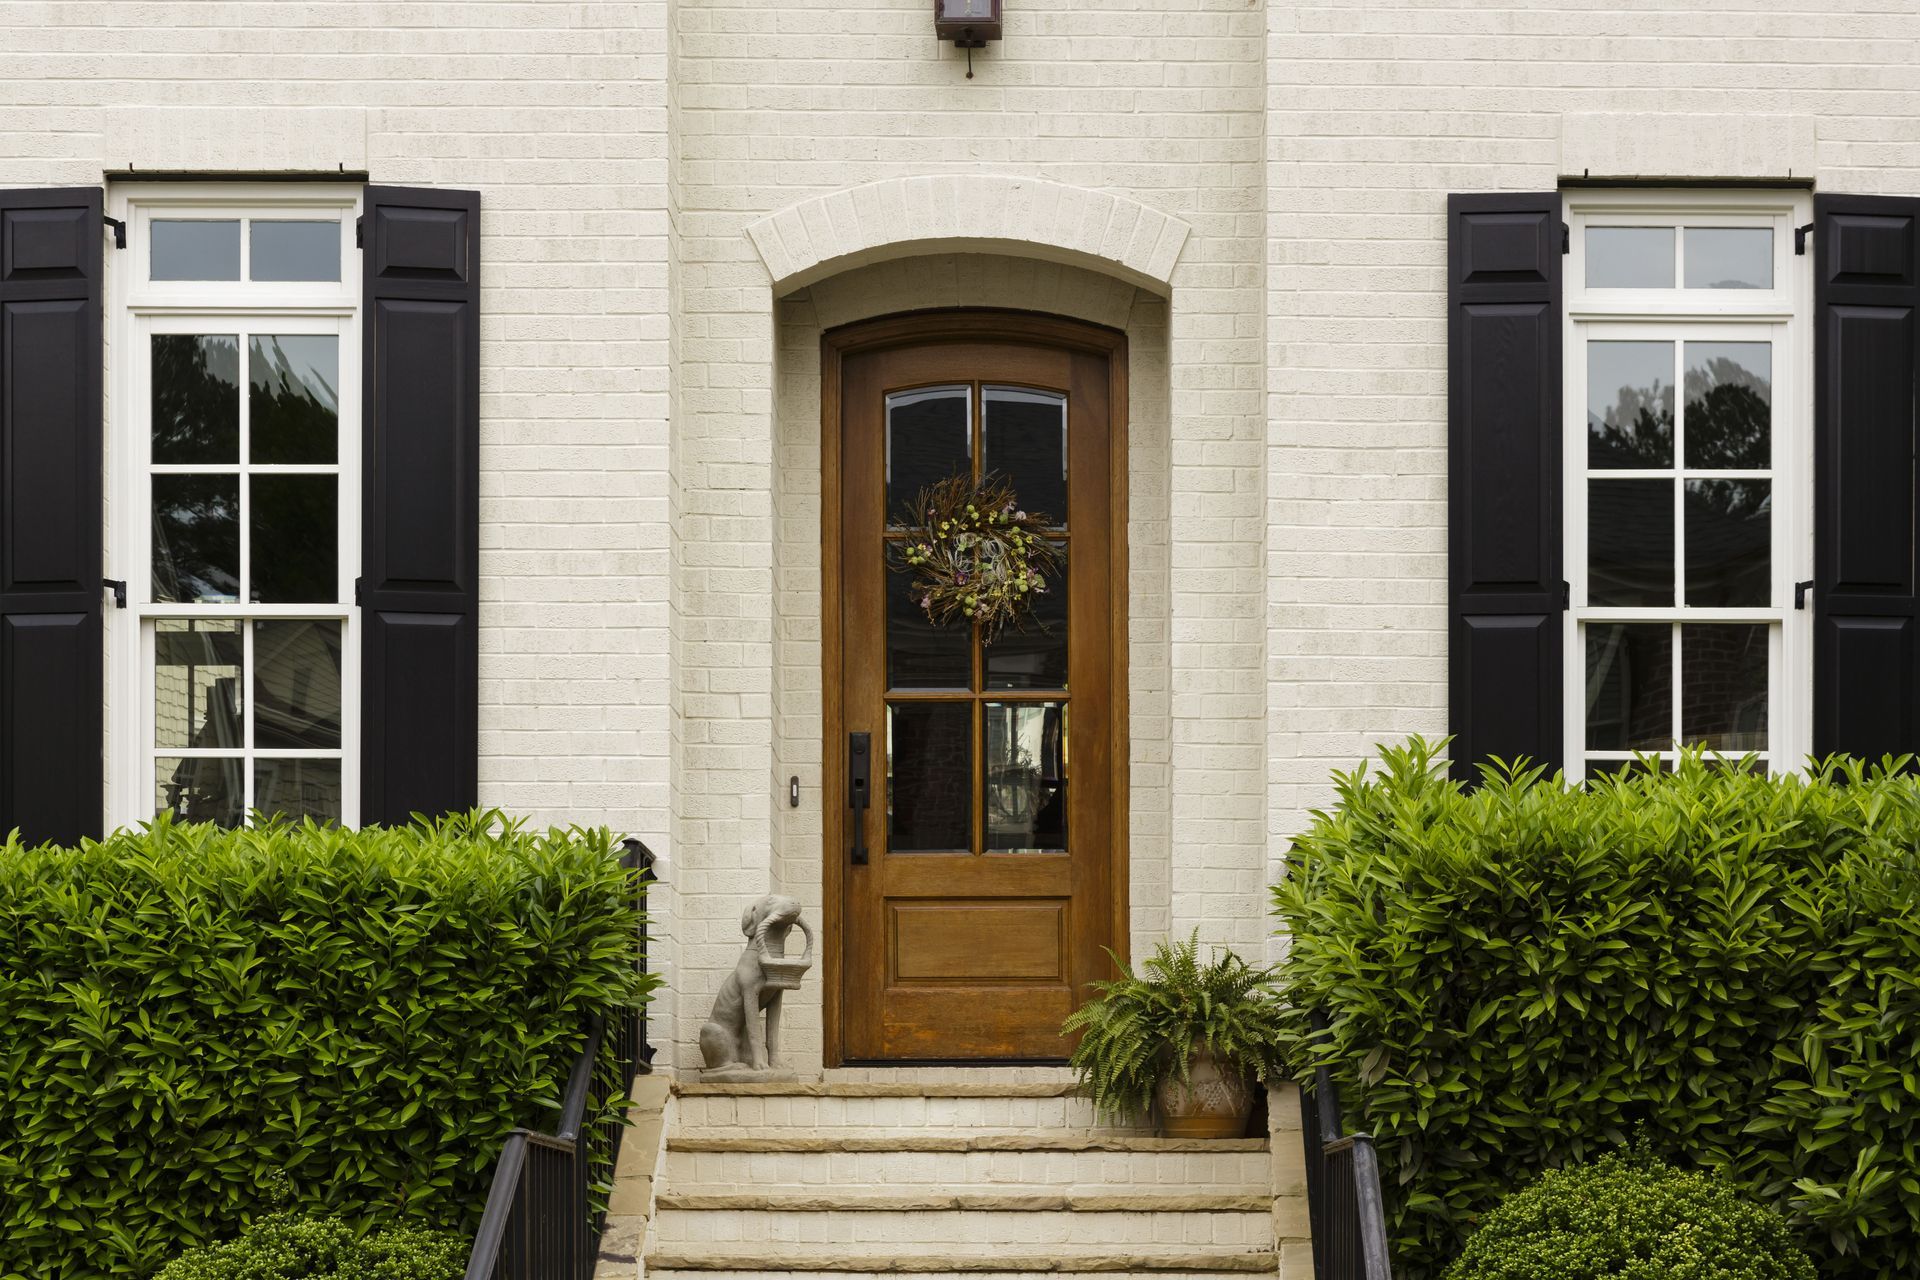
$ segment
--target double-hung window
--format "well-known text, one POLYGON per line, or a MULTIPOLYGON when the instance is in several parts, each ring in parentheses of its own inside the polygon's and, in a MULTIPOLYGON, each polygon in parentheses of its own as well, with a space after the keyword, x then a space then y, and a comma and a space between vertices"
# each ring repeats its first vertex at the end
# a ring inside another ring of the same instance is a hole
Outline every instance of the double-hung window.
POLYGON ((353 237, 361 190, 312 184, 255 187, 125 186, 114 201, 130 242, 110 279, 108 490, 110 571, 125 579, 128 608, 109 611, 109 826, 137 822, 169 809, 185 819, 240 825, 255 811, 354 822, 358 813, 359 626, 352 585, 360 564, 359 274, 353 237))
POLYGON ((1638 754, 1671 760, 1678 748, 1695 745, 1776 768, 1796 768, 1810 748, 1811 631, 1796 604, 1796 584, 1811 576, 1811 366, 1806 259, 1793 253, 1794 229, 1811 218, 1804 193, 1777 191, 1690 193, 1575 190, 1566 194, 1564 366, 1564 564, 1570 605, 1564 617, 1566 764, 1574 778, 1629 767, 1638 754))

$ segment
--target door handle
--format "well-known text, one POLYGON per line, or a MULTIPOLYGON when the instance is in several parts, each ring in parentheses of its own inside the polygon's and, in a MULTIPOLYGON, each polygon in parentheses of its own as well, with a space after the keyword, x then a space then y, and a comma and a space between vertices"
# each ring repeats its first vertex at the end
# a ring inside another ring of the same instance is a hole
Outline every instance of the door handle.
POLYGON ((870 807, 871 785, 871 734, 867 732, 850 732, 848 738, 848 768, 849 788, 848 803, 852 814, 851 818, 853 837, 850 859, 853 866, 868 865, 868 852, 864 838, 866 811, 870 807))

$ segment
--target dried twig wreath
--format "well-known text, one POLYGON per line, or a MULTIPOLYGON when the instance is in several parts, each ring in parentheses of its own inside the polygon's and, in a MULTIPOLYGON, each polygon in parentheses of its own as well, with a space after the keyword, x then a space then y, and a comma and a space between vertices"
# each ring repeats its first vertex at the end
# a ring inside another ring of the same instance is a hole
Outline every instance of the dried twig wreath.
POLYGON ((1035 597, 1050 590, 1059 565, 1059 554, 1047 535, 1050 517, 1020 508, 1011 483, 1004 477, 990 473, 976 484, 970 475, 959 474, 921 490, 909 507, 910 536, 888 544, 892 569, 912 575, 912 590, 921 608, 936 626, 963 621, 980 625, 984 643, 991 643, 1008 623, 1024 630, 1035 597))

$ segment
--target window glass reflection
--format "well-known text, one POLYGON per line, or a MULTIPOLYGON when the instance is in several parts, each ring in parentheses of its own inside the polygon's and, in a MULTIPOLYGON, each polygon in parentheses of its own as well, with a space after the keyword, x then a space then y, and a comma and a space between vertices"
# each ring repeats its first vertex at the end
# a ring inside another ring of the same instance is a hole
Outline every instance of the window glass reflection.
POLYGON ((1601 751, 1642 751, 1666 749, 1672 747, 1672 626, 1665 623, 1590 623, 1585 626, 1585 670, 1586 748, 1601 751))
POLYGON ((1769 228, 1688 227, 1685 232, 1685 287, 1689 289, 1771 289, 1773 285, 1773 231, 1769 228))
POLYGON ((156 219, 151 222, 149 239, 150 279, 157 281, 236 281, 240 279, 240 224, 238 220, 204 220, 156 219))
POLYGON ((971 703, 896 703, 888 706, 887 787, 889 852, 970 852, 973 785, 972 708, 971 703))
POLYGON ((986 848, 991 851, 1038 852, 1067 849, 1067 705, 1061 702, 1021 703, 985 703, 986 848))
POLYGON ((1675 413, 1674 344, 1669 341, 1592 341, 1587 344, 1587 413, 1590 467, 1597 469, 1639 469, 1672 467, 1675 413))
POLYGON ((1594 226, 1585 231, 1585 283, 1588 288, 1671 288, 1674 283, 1674 232, 1672 227, 1606 227, 1594 226))
POLYGON ((157 464, 236 463, 239 457, 239 366, 237 335, 156 334, 151 337, 151 427, 151 461, 157 464))
POLYGON ((1771 466, 1771 345, 1765 342, 1714 342, 1688 341, 1685 345, 1685 454, 1688 467, 1723 469, 1765 469, 1771 466))

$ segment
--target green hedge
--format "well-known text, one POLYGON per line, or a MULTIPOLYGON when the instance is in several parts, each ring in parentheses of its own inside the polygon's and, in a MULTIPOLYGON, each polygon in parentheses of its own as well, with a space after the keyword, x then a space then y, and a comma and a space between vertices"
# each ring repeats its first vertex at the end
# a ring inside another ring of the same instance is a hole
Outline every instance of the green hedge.
POLYGON ((515 1123, 548 1121, 591 1011, 644 998, 652 983, 633 972, 639 913, 633 876, 619 867, 606 831, 528 832, 485 813, 404 829, 345 830, 280 822, 241 832, 168 821, 76 849, 0 847, 0 1259, 0 1276, 145 1276, 184 1247, 228 1236, 261 1211, 280 1170, 291 1180, 295 1205, 366 1222, 402 1217, 458 1229, 476 1221, 501 1141, 515 1123))
POLYGON ((1545 1172, 1538 1180, 1507 1198, 1491 1213, 1446 1274, 1446 1280, 1814 1280, 1814 1270, 1780 1214, 1744 1199, 1725 1180, 1675 1168, 1637 1153, 1618 1152, 1593 1163, 1545 1172))
POLYGON ((191 1250, 163 1268, 155 1280, 462 1280, 472 1242, 464 1235, 403 1226, 381 1229, 363 1234, 341 1219, 279 1212, 256 1221, 234 1240, 191 1250))
POLYGON ((1642 774, 1571 789, 1529 773, 1494 770, 1470 793, 1441 776, 1436 747, 1382 751, 1383 773, 1339 776, 1337 809, 1314 817, 1273 896, 1291 945, 1283 982, 1296 1011, 1325 1010, 1331 1031, 1292 1050, 1295 1071, 1326 1061, 1344 1094, 1351 1128, 1379 1141, 1398 1280, 1435 1277, 1503 1194, 1544 1169, 1592 1158, 1642 1133, 1658 1155, 1715 1171, 1792 1218, 1824 1275, 1892 1280, 1920 1273, 1920 780, 1882 767, 1833 762, 1808 779, 1764 776, 1690 756, 1671 775, 1642 774))

